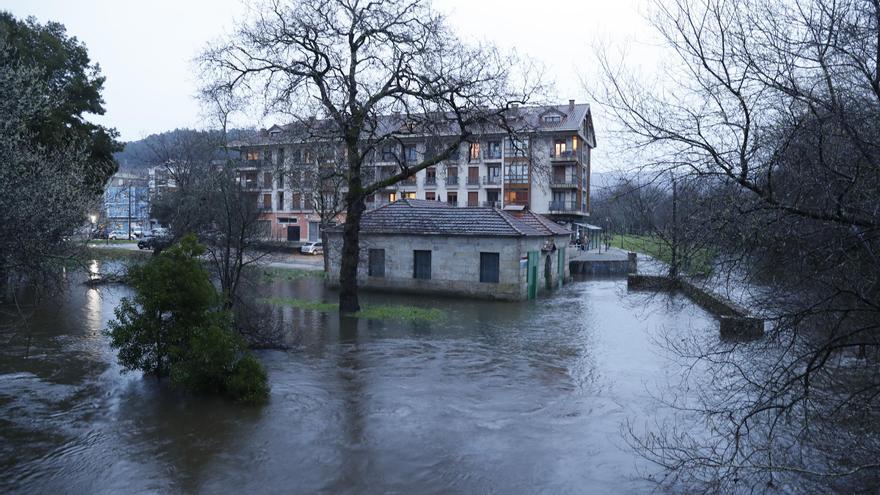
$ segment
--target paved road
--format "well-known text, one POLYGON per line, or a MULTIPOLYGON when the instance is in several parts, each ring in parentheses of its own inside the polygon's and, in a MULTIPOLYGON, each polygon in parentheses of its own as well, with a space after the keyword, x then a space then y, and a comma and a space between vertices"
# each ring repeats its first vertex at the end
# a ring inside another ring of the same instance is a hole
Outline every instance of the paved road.
MULTIPOLYGON (((266 253, 261 262, 262 266, 267 266, 275 268, 290 269, 309 270, 318 271, 323 270, 323 256, 306 255, 295 253, 266 253)), ((100 249, 139 251, 136 242, 127 243, 90 243, 89 247, 100 249)))

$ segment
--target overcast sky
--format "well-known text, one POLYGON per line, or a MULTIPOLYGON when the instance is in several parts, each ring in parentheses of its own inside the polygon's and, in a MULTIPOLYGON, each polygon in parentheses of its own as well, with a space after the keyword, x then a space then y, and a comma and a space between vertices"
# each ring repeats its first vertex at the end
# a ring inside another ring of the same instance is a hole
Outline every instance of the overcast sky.
MULTIPOLYGON (((193 98, 196 88, 192 60, 207 43, 231 32, 236 22, 244 17, 246 6, 241 0, 155 0, 151 1, 89 0, 5 0, 0 8, 20 17, 34 16, 41 22, 52 20, 63 23, 69 33, 85 43, 93 61, 99 63, 106 80, 104 95, 107 113, 92 120, 118 129, 123 140, 136 140, 150 134, 180 127, 202 127, 199 107, 193 98)), ((650 28, 645 20, 646 4, 638 0, 552 0, 543 2, 510 0, 434 0, 434 6, 447 14, 450 23, 462 37, 488 41, 504 49, 514 48, 522 55, 533 57, 545 65, 548 77, 556 83, 557 95, 549 95, 547 99, 589 101, 581 80, 594 81, 598 75, 595 69, 595 49, 598 43, 630 47, 628 52, 649 64, 644 47, 650 37, 650 28)), ((601 162, 611 159, 601 147, 602 130, 601 109, 594 106, 594 120, 600 142, 595 164, 603 169, 601 162)), ((272 122, 260 122, 267 127, 272 122)))

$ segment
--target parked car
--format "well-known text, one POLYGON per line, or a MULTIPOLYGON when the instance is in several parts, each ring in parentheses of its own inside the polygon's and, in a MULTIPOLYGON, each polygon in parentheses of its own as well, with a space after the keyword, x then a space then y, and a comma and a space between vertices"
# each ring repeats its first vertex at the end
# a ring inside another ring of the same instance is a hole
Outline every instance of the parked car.
POLYGON ((113 240, 124 239, 132 239, 133 237, 129 235, 128 230, 113 230, 107 235, 107 239, 113 240))
POLYGON ((164 227, 157 227, 153 229, 152 230, 152 235, 157 237, 162 236, 166 236, 170 235, 168 228, 164 227))
POLYGON ((138 228, 133 228, 131 232, 131 235, 135 238, 140 238, 144 236, 142 229, 138 228))
POLYGON ((147 236, 137 242, 138 249, 149 249, 154 250, 159 249, 160 251, 171 244, 171 238, 167 236, 147 236))
POLYGON ((319 254, 323 254, 323 246, 322 241, 314 241, 312 242, 308 242, 301 246, 300 251, 304 254, 311 254, 315 255, 319 254))

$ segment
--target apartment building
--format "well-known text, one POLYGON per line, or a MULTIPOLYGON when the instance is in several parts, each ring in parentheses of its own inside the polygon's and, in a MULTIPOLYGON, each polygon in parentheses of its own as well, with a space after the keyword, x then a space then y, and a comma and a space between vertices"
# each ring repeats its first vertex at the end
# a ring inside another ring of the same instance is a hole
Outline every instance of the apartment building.
MULTIPOLYGON (((367 209, 373 209, 400 199, 417 199, 443 202, 456 206, 492 206, 508 209, 526 209, 541 214, 576 231, 590 214, 590 154, 596 144, 590 107, 570 99, 569 104, 518 108, 510 110, 509 120, 519 129, 514 136, 502 128, 484 127, 447 160, 419 172, 409 179, 381 190, 367 199, 367 209)), ((311 147, 311 143, 296 139, 294 126, 274 126, 249 140, 233 143, 242 156, 240 171, 242 184, 254 193, 255 200, 263 210, 268 230, 274 238, 293 240, 313 240, 318 238, 319 215, 315 211, 315 192, 292 185, 287 170, 299 163, 315 169, 332 164, 340 155, 331 149, 320 152, 311 147)), ((364 171, 366 181, 390 177, 399 171, 400 158, 415 164, 432 153, 432 140, 416 135, 401 135, 399 144, 384 146, 374 152, 364 171)))

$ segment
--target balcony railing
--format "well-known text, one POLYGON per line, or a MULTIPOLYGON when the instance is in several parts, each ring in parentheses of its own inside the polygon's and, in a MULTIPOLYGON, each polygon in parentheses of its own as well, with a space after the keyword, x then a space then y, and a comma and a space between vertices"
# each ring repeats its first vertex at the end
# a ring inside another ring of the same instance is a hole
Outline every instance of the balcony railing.
POLYGON ((553 177, 551 180, 551 187, 577 188, 579 185, 579 180, 575 177, 553 177))
POLYGON ((507 175, 505 178, 505 184, 525 184, 529 183, 529 177, 525 176, 517 175, 518 176, 507 175))
POLYGON ((579 161, 585 164, 586 160, 586 153, 584 149, 572 150, 568 150, 558 151, 551 147, 550 154, 551 161, 579 161))
POLYGON ((446 184, 449 185, 458 185, 459 183, 459 178, 456 176, 450 176, 446 177, 446 184))
POLYGON ((501 182, 501 176, 499 175, 495 175, 493 176, 484 176, 483 179, 483 183, 488 186, 489 185, 496 185, 500 186, 501 182))
POLYGON ((241 185, 243 189, 251 191, 258 190, 260 189, 259 184, 256 180, 245 180, 240 182, 241 185))
POLYGON ((484 153, 484 157, 483 155, 484 160, 499 160, 502 158, 502 154, 500 149, 496 149, 498 150, 486 150, 484 153))
POLYGON ((467 177, 467 185, 470 186, 479 186, 480 184, 480 178, 479 176, 477 177, 467 177))
POLYGON ((435 177, 426 177, 424 182, 425 186, 431 186, 429 187, 436 186, 437 181, 435 177))
POLYGON ((485 201, 481 204, 485 207, 500 208, 501 206, 501 202, 499 201, 485 201))
POLYGON ((549 205, 549 210, 552 212, 583 212, 584 208, 576 201, 551 201, 549 205))

